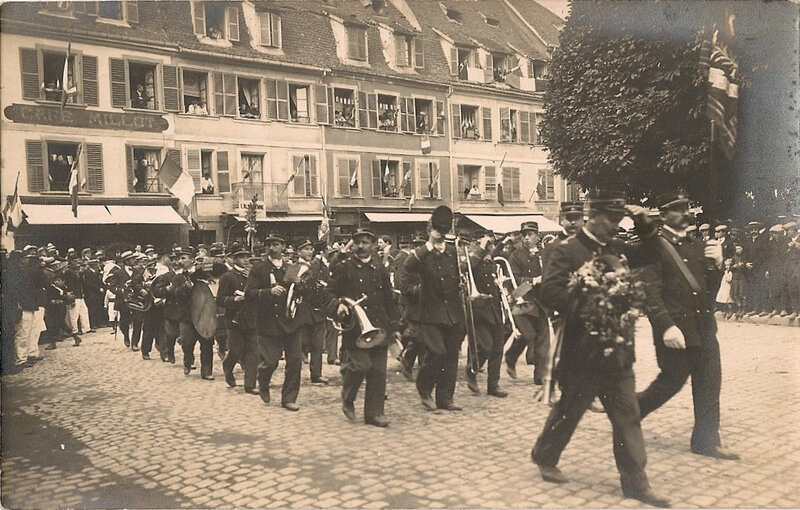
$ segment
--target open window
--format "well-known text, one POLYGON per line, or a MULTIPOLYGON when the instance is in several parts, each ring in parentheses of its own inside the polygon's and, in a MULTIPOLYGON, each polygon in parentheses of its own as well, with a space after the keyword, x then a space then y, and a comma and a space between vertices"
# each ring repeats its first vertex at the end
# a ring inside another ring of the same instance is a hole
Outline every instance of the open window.
POLYGON ((292 161, 293 183, 293 195, 297 197, 315 197, 319 196, 318 185, 318 178, 316 160, 316 156, 307 154, 305 155, 293 155, 291 161, 292 161))
POLYGON ((309 107, 310 87, 307 85, 289 84, 289 110, 291 122, 308 124, 310 121, 309 107))
POLYGON ((472 200, 480 200, 484 199, 482 189, 483 189, 482 168, 480 165, 457 165, 459 189, 461 192, 461 199, 465 201, 472 200))
POLYGON ((130 170, 130 190, 135 193, 160 193, 164 192, 158 176, 159 167, 161 156, 161 150, 153 148, 134 147, 130 148, 131 153, 130 170))
POLYGON ((412 192, 412 182, 411 167, 410 163, 401 164, 398 160, 377 159, 372 162, 372 174, 373 196, 384 198, 411 197, 412 192))
POLYGON ((429 99, 414 98, 415 125, 415 132, 419 134, 429 134, 435 132, 435 115, 433 101, 429 99))
POLYGON ((220 40, 239 41, 239 23, 238 8, 235 6, 229 6, 229 2, 211 1, 205 2, 193 2, 193 20, 195 33, 199 36, 203 36, 213 40, 220 40))
POLYGON ((183 112, 195 115, 208 115, 208 73, 183 69, 182 72, 183 112))
POLYGON ((453 126, 459 126, 460 138, 476 140, 480 138, 480 128, 478 115, 479 109, 477 106, 461 104, 457 104, 453 106, 453 126))
POLYGON ((78 155, 79 143, 47 141, 46 145, 47 155, 46 168, 50 191, 69 191, 69 185, 71 169, 78 155))
POLYGON ((281 20, 280 15, 274 12, 259 12, 260 38, 260 43, 262 46, 276 48, 281 48, 282 46, 281 20))
POLYGON ((424 56, 421 38, 403 34, 395 34, 395 62, 397 66, 403 67, 424 68, 424 56))
POLYGON ((132 62, 132 61, 127 62, 128 67, 130 108, 153 110, 157 109, 156 92, 156 83, 157 67, 155 64, 132 62))
POLYGON ((520 113, 517 109, 501 108, 500 111, 500 141, 507 142, 515 142, 519 141, 518 133, 518 129, 520 117, 520 113))
MULTIPOLYGON (((41 54, 43 77, 41 84, 41 99, 52 101, 60 101, 62 96, 62 85, 65 56, 66 52, 42 51, 41 54)), ((77 91, 75 55, 70 55, 67 67, 67 81, 66 86, 67 90, 73 89, 77 91)), ((76 103, 78 98, 76 94, 67 95, 67 103, 76 103)))
POLYGON ((258 119, 261 117, 260 106, 260 80, 244 78, 238 77, 238 106, 239 118, 258 119))
POLYGON ((213 177, 213 156, 214 152, 211 150, 200 150, 201 160, 201 167, 200 192, 204 195, 211 195, 215 194, 215 187, 213 177))
POLYGON ((378 129, 386 131, 398 131, 398 113, 399 109, 398 104, 398 97, 393 95, 379 94, 377 95, 378 109, 378 129))
POLYGON ((356 127, 356 104, 355 91, 351 89, 333 88, 334 108, 334 126, 341 127, 356 127))

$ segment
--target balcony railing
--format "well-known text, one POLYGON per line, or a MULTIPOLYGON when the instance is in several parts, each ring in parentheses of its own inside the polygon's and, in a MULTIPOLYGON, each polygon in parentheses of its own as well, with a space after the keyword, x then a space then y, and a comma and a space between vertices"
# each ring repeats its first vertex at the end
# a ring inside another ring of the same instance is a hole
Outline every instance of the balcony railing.
POLYGON ((232 207, 237 214, 245 214, 248 205, 255 195, 257 202, 258 212, 288 212, 289 208, 288 193, 288 185, 284 183, 248 182, 232 183, 232 207))

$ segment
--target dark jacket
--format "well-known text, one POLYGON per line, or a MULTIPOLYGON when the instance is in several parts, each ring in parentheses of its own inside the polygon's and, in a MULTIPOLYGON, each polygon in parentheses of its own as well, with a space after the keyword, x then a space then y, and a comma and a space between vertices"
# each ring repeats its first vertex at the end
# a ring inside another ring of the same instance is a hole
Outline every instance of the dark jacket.
POLYGON ((398 256, 396 263, 397 269, 394 276, 395 281, 395 285, 401 292, 398 301, 399 308, 403 316, 403 320, 406 324, 410 321, 419 321, 418 302, 418 291, 420 283, 420 279, 417 273, 411 273, 406 269, 405 261, 414 254, 402 252, 398 256), (403 292, 399 282, 404 282, 404 287, 408 293, 403 292))
POLYGON ((545 313, 539 303, 539 296, 541 283, 534 284, 534 279, 542 276, 542 266, 539 252, 533 253, 527 248, 523 246, 513 252, 509 258, 509 262, 515 277, 517 285, 527 282, 533 285, 532 289, 523 296, 524 302, 514 306, 514 314, 522 315, 527 314, 539 316, 545 313))
POLYGON ((420 310, 425 312, 420 313, 419 321, 423 323, 451 325, 464 323, 464 317, 460 293, 460 282, 456 251, 454 246, 447 244, 443 253, 435 249, 429 252, 427 245, 420 246, 404 262, 405 270, 396 283, 401 292, 408 296, 416 296, 420 310), (412 274, 417 274, 419 284, 407 276, 412 274))
POLYGON ((194 285, 195 276, 191 273, 187 271, 176 274, 172 277, 171 284, 167 288, 168 302, 172 302, 175 307, 175 320, 179 322, 191 322, 191 297, 193 286, 186 286, 187 281, 191 281, 194 285))
POLYGON ((69 268, 64 271, 64 281, 66 289, 77 299, 84 299, 84 292, 83 281, 81 273, 78 269, 69 268))
POLYGON ((86 300, 95 300, 97 301, 102 300, 104 291, 103 285, 100 273, 88 267, 82 274, 83 287, 86 300))
POLYGON ((548 264, 553 252, 558 245, 566 241, 570 237, 562 230, 554 240, 544 246, 540 251, 541 265, 541 269, 543 274, 546 272, 548 264))
POLYGON ((16 301, 23 311, 34 311, 45 305, 45 290, 49 285, 42 268, 22 264, 19 273, 19 277, 15 286, 16 296, 16 301))
POLYGON ((474 256, 470 257, 470 262, 474 279, 474 284, 478 292, 483 295, 490 296, 488 299, 483 297, 473 300, 473 312, 475 323, 484 323, 493 326, 502 326, 503 314, 500 299, 500 291, 495 282, 497 277, 495 263, 491 260, 487 260, 482 257, 486 254, 484 250, 478 248, 474 256))
POLYGON ((287 319, 285 314, 287 294, 276 296, 270 292, 273 287, 280 285, 288 290, 288 284, 284 283, 284 279, 289 262, 285 258, 281 267, 277 267, 268 257, 266 260, 254 264, 251 268, 245 289, 246 299, 251 302, 256 318, 255 324, 256 330, 259 334, 272 335, 276 336, 288 334, 294 332, 298 326, 295 322, 287 319))
POLYGON ((219 279, 216 299, 217 305, 225 310, 224 321, 225 327, 229 329, 252 329, 255 325, 255 317, 249 312, 247 301, 234 301, 238 290, 243 297, 247 279, 243 272, 235 269, 231 269, 223 274, 219 279))

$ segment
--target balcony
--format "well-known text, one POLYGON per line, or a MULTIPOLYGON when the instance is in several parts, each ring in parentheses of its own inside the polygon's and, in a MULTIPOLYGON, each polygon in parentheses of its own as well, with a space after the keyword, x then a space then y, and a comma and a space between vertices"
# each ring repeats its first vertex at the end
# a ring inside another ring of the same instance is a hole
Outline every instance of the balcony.
POLYGON ((544 92, 547 90, 549 82, 549 78, 536 78, 535 81, 535 90, 538 92, 544 92))
POLYGON ((513 74, 507 74, 505 77, 505 83, 512 87, 519 90, 530 91, 538 91, 537 84, 538 80, 513 74))
POLYGON ((258 214, 262 214, 268 212, 289 212, 288 189, 288 184, 284 183, 248 182, 232 183, 232 208, 235 214, 240 215, 246 214, 247 206, 255 195, 257 202, 258 214))

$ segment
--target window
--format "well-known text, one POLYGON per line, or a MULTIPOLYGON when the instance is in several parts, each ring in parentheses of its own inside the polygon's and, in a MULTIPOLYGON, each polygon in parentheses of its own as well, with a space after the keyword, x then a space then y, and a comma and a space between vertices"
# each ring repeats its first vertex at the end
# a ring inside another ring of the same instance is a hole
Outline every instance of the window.
POLYGON ((455 138, 473 139, 480 139, 480 128, 478 116, 478 106, 453 104, 452 109, 453 125, 455 130, 454 135, 455 138))
POLYGON ((359 167, 359 159, 352 157, 340 157, 336 159, 337 177, 337 196, 344 197, 361 197, 359 167))
POLYGON ((162 193, 164 190, 157 176, 161 157, 161 150, 153 148, 129 147, 129 158, 128 171, 129 191, 136 193, 162 193))
POLYGON ((494 166, 484 166, 484 199, 496 199, 497 196, 496 191, 496 170, 494 166))
MULTIPOLYGON (((66 52, 60 52, 42 51, 42 67, 43 71, 42 92, 41 99, 52 101, 61 101, 64 64, 66 52)), ((74 89, 77 93, 77 85, 75 79, 75 55, 71 54, 67 66, 67 89, 74 89)), ((72 94, 67 96, 67 103, 77 103, 77 94, 72 94)))
POLYGON ((356 110, 355 91, 351 89, 333 88, 334 108, 334 125, 340 127, 356 127, 356 110))
POLYGON ((421 38, 412 36, 397 34, 395 38, 396 65, 402 67, 424 68, 424 55, 421 38))
MULTIPOLYGON (((47 2, 60 4, 64 6, 71 4, 71 9, 77 14, 95 17, 99 20, 109 20, 122 21, 134 24, 139 22, 139 14, 138 1, 134 0, 128 0, 124 1, 86 1, 64 2, 47 2)), ((48 7, 48 10, 53 11, 53 7, 48 7)))
POLYGON ((392 160, 380 159, 372 161, 372 174, 373 196, 386 198, 409 197, 412 195, 412 182, 411 167, 410 163, 404 163, 401 165, 399 160, 392 160))
POLYGON ((102 18, 116 20, 122 20, 123 18, 122 2, 118 1, 98 1, 97 13, 99 18, 102 18))
POLYGON ((480 68, 479 56, 478 52, 470 48, 456 47, 452 47, 450 57, 450 71, 452 75, 457 76, 462 80, 477 81, 483 81, 483 72, 480 68))
POLYGON ((282 48, 281 18, 277 13, 269 12, 259 12, 260 32, 260 44, 267 47, 282 48))
POLYGON ((529 76, 536 79, 549 79, 549 67, 547 62, 541 61, 529 60, 529 64, 528 68, 529 76))
POLYGON ((193 2, 193 21, 195 34, 214 40, 222 40, 239 41, 239 20, 237 7, 227 7, 227 2, 210 1, 208 2, 193 2))
POLYGON ((203 194, 215 194, 215 187, 212 179, 213 151, 209 150, 201 150, 201 173, 200 192, 203 194))
POLYGON ((520 169, 516 167, 503 167, 502 171, 503 173, 503 191, 505 200, 520 200, 520 169))
POLYGON ((538 181, 536 193, 539 200, 555 200, 555 186, 554 169, 549 169, 540 170, 538 176, 538 181))
MULTIPOLYGON (((157 109, 156 92, 156 74, 157 66, 152 64, 128 62, 128 90, 131 108, 153 110, 157 109)), ((115 78, 112 77, 112 83, 115 78)))
POLYGON ((490 54, 491 59, 487 59, 487 63, 491 62, 491 66, 487 66, 487 70, 491 68, 491 78, 495 81, 500 82, 504 82, 507 75, 514 73, 518 73, 520 67, 517 63, 513 62, 511 56, 504 54, 490 54))
POLYGON ((263 162, 264 158, 263 154, 255 154, 241 153, 241 180, 251 183, 264 183, 263 162))
POLYGON ((309 108, 309 91, 310 89, 308 85, 303 85, 289 84, 289 99, 290 121, 297 123, 310 123, 309 108))
POLYGON ((79 143, 61 142, 47 142, 47 174, 50 191, 69 191, 69 185, 71 169, 73 164, 80 164, 75 162, 78 155, 79 143))
POLYGON ((214 195, 218 193, 227 193, 231 191, 230 180, 229 151, 204 148, 187 148, 186 153, 186 168, 194 181, 196 193, 207 195, 214 195))
POLYGON ((501 134, 500 141, 507 142, 518 142, 518 137, 517 129, 519 118, 519 114, 518 110, 506 108, 500 108, 500 136, 501 134))
POLYGON ((290 179, 293 184, 293 194, 297 197, 315 197, 319 196, 318 189, 318 180, 315 155, 295 155, 291 158, 293 175, 290 179))
POLYGON ((574 202, 581 201, 583 198, 581 187, 576 183, 565 183, 565 193, 564 200, 570 202, 574 202))
POLYGON ((398 100, 397 96, 378 94, 377 96, 378 108, 378 129, 386 131, 398 131, 398 100))
MULTIPOLYGON (((22 82, 23 99, 36 101, 40 100, 61 101, 63 77, 67 46, 62 49, 36 49, 20 48, 20 74, 22 82)), ((98 106, 98 83, 97 72, 98 64, 97 57, 70 51, 70 55, 67 61, 67 76, 66 83, 67 87, 66 104, 84 104, 92 106, 98 106)))
POLYGON ((479 165, 457 165, 458 183, 458 189, 462 192, 461 200, 483 200, 482 190, 483 186, 482 179, 482 167, 479 165))
POLYGON ((184 69, 182 72, 183 112, 196 115, 208 115, 208 72, 189 71, 184 69))
POLYGON ((102 145, 97 143, 62 141, 25 140, 25 150, 27 169, 27 184, 29 192, 56 191, 68 192, 71 173, 74 164, 77 168, 80 191, 87 190, 92 193, 103 193, 104 183, 102 145))
POLYGON ((438 163, 430 161, 432 162, 417 162, 417 170, 419 178, 419 194, 421 198, 440 198, 440 178, 438 163))
POLYGON ((260 80, 256 79, 249 79, 238 77, 238 101, 239 107, 238 109, 240 118, 258 119, 261 117, 260 110, 260 80))
POLYGON ((500 141, 505 142, 519 143, 535 145, 537 142, 537 122, 535 113, 506 108, 500 108, 501 132, 501 137, 500 141))
POLYGON ((351 26, 346 26, 346 30, 348 51, 348 58, 356 60, 367 61, 367 50, 366 29, 362 27, 350 25, 351 26))
POLYGON ((434 123, 435 115, 432 100, 416 98, 414 100, 415 124, 415 132, 419 134, 429 134, 435 132, 434 123))

